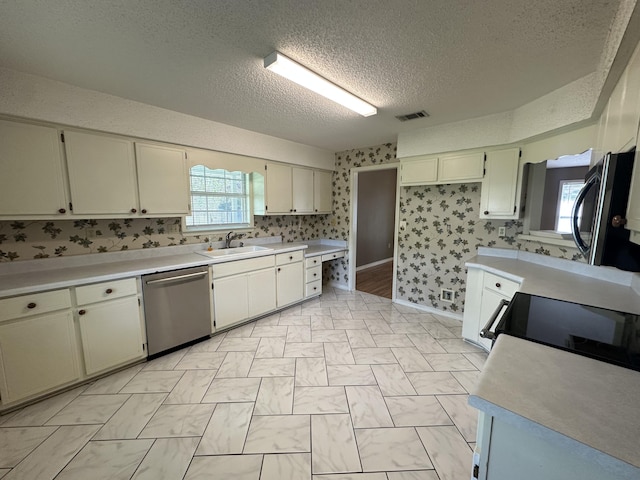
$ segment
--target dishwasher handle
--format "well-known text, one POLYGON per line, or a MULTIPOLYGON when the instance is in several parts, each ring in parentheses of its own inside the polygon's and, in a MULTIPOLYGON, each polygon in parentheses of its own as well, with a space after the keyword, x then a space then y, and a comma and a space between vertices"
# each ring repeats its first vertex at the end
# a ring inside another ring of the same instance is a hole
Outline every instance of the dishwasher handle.
POLYGON ((485 339, 494 340, 496 336, 495 332, 491 331, 491 329, 496 321, 497 318, 504 307, 510 304, 509 300, 502 299, 494 312, 487 322, 483 329, 479 333, 480 337, 485 339))
POLYGON ((150 285, 171 282, 186 279, 206 276, 208 274, 207 270, 206 271, 193 273, 174 276, 155 280, 145 281, 146 285, 150 285))

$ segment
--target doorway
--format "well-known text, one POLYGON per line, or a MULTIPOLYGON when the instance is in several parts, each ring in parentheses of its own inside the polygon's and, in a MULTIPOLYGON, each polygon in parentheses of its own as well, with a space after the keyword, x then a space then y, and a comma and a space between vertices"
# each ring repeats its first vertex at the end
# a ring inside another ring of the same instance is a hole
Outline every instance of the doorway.
POLYGON ((397 164, 355 168, 351 170, 351 217, 349 277, 350 289, 373 294, 391 299, 395 298, 395 283, 394 264, 396 245, 395 235, 398 198, 397 173, 397 164))

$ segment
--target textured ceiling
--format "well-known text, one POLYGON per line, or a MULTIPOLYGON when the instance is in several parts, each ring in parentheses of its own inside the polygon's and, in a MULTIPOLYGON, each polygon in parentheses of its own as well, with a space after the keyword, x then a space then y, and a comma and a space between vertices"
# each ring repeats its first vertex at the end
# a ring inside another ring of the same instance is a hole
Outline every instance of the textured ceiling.
POLYGON ((514 109, 596 70, 620 0, 156 0, 0 0, 0 65, 90 89, 334 151, 396 141, 397 133, 514 109), (276 49, 378 107, 377 116, 364 118, 283 79, 263 68, 261 59, 276 49), (394 116, 425 109, 431 117, 401 124, 394 116))

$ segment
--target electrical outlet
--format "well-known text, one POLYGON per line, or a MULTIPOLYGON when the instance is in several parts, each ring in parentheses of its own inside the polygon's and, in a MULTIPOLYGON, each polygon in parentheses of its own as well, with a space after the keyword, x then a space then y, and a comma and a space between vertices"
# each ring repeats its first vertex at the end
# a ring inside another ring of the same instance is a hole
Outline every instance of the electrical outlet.
POLYGON ((440 300, 444 302, 453 303, 454 299, 454 294, 453 290, 447 289, 441 289, 441 291, 440 300))
POLYGON ((407 226, 407 222, 403 220, 403 221, 400 222, 400 226, 399 224, 401 230, 405 230, 407 226))
POLYGON ((168 233, 179 233, 180 231, 180 225, 176 223, 172 224, 168 224, 166 227, 167 234, 168 233))
POLYGON ((498 236, 501 237, 505 237, 506 235, 506 227, 503 226, 498 228, 498 236))

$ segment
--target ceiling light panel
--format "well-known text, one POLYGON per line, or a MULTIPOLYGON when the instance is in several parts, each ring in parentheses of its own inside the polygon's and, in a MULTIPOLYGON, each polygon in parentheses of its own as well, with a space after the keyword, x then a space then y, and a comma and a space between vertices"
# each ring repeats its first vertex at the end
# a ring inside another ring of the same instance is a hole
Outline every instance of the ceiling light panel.
POLYGON ((366 102, 332 83, 315 73, 278 52, 276 51, 264 58, 264 67, 300 85, 366 117, 377 114, 377 108, 366 102))

